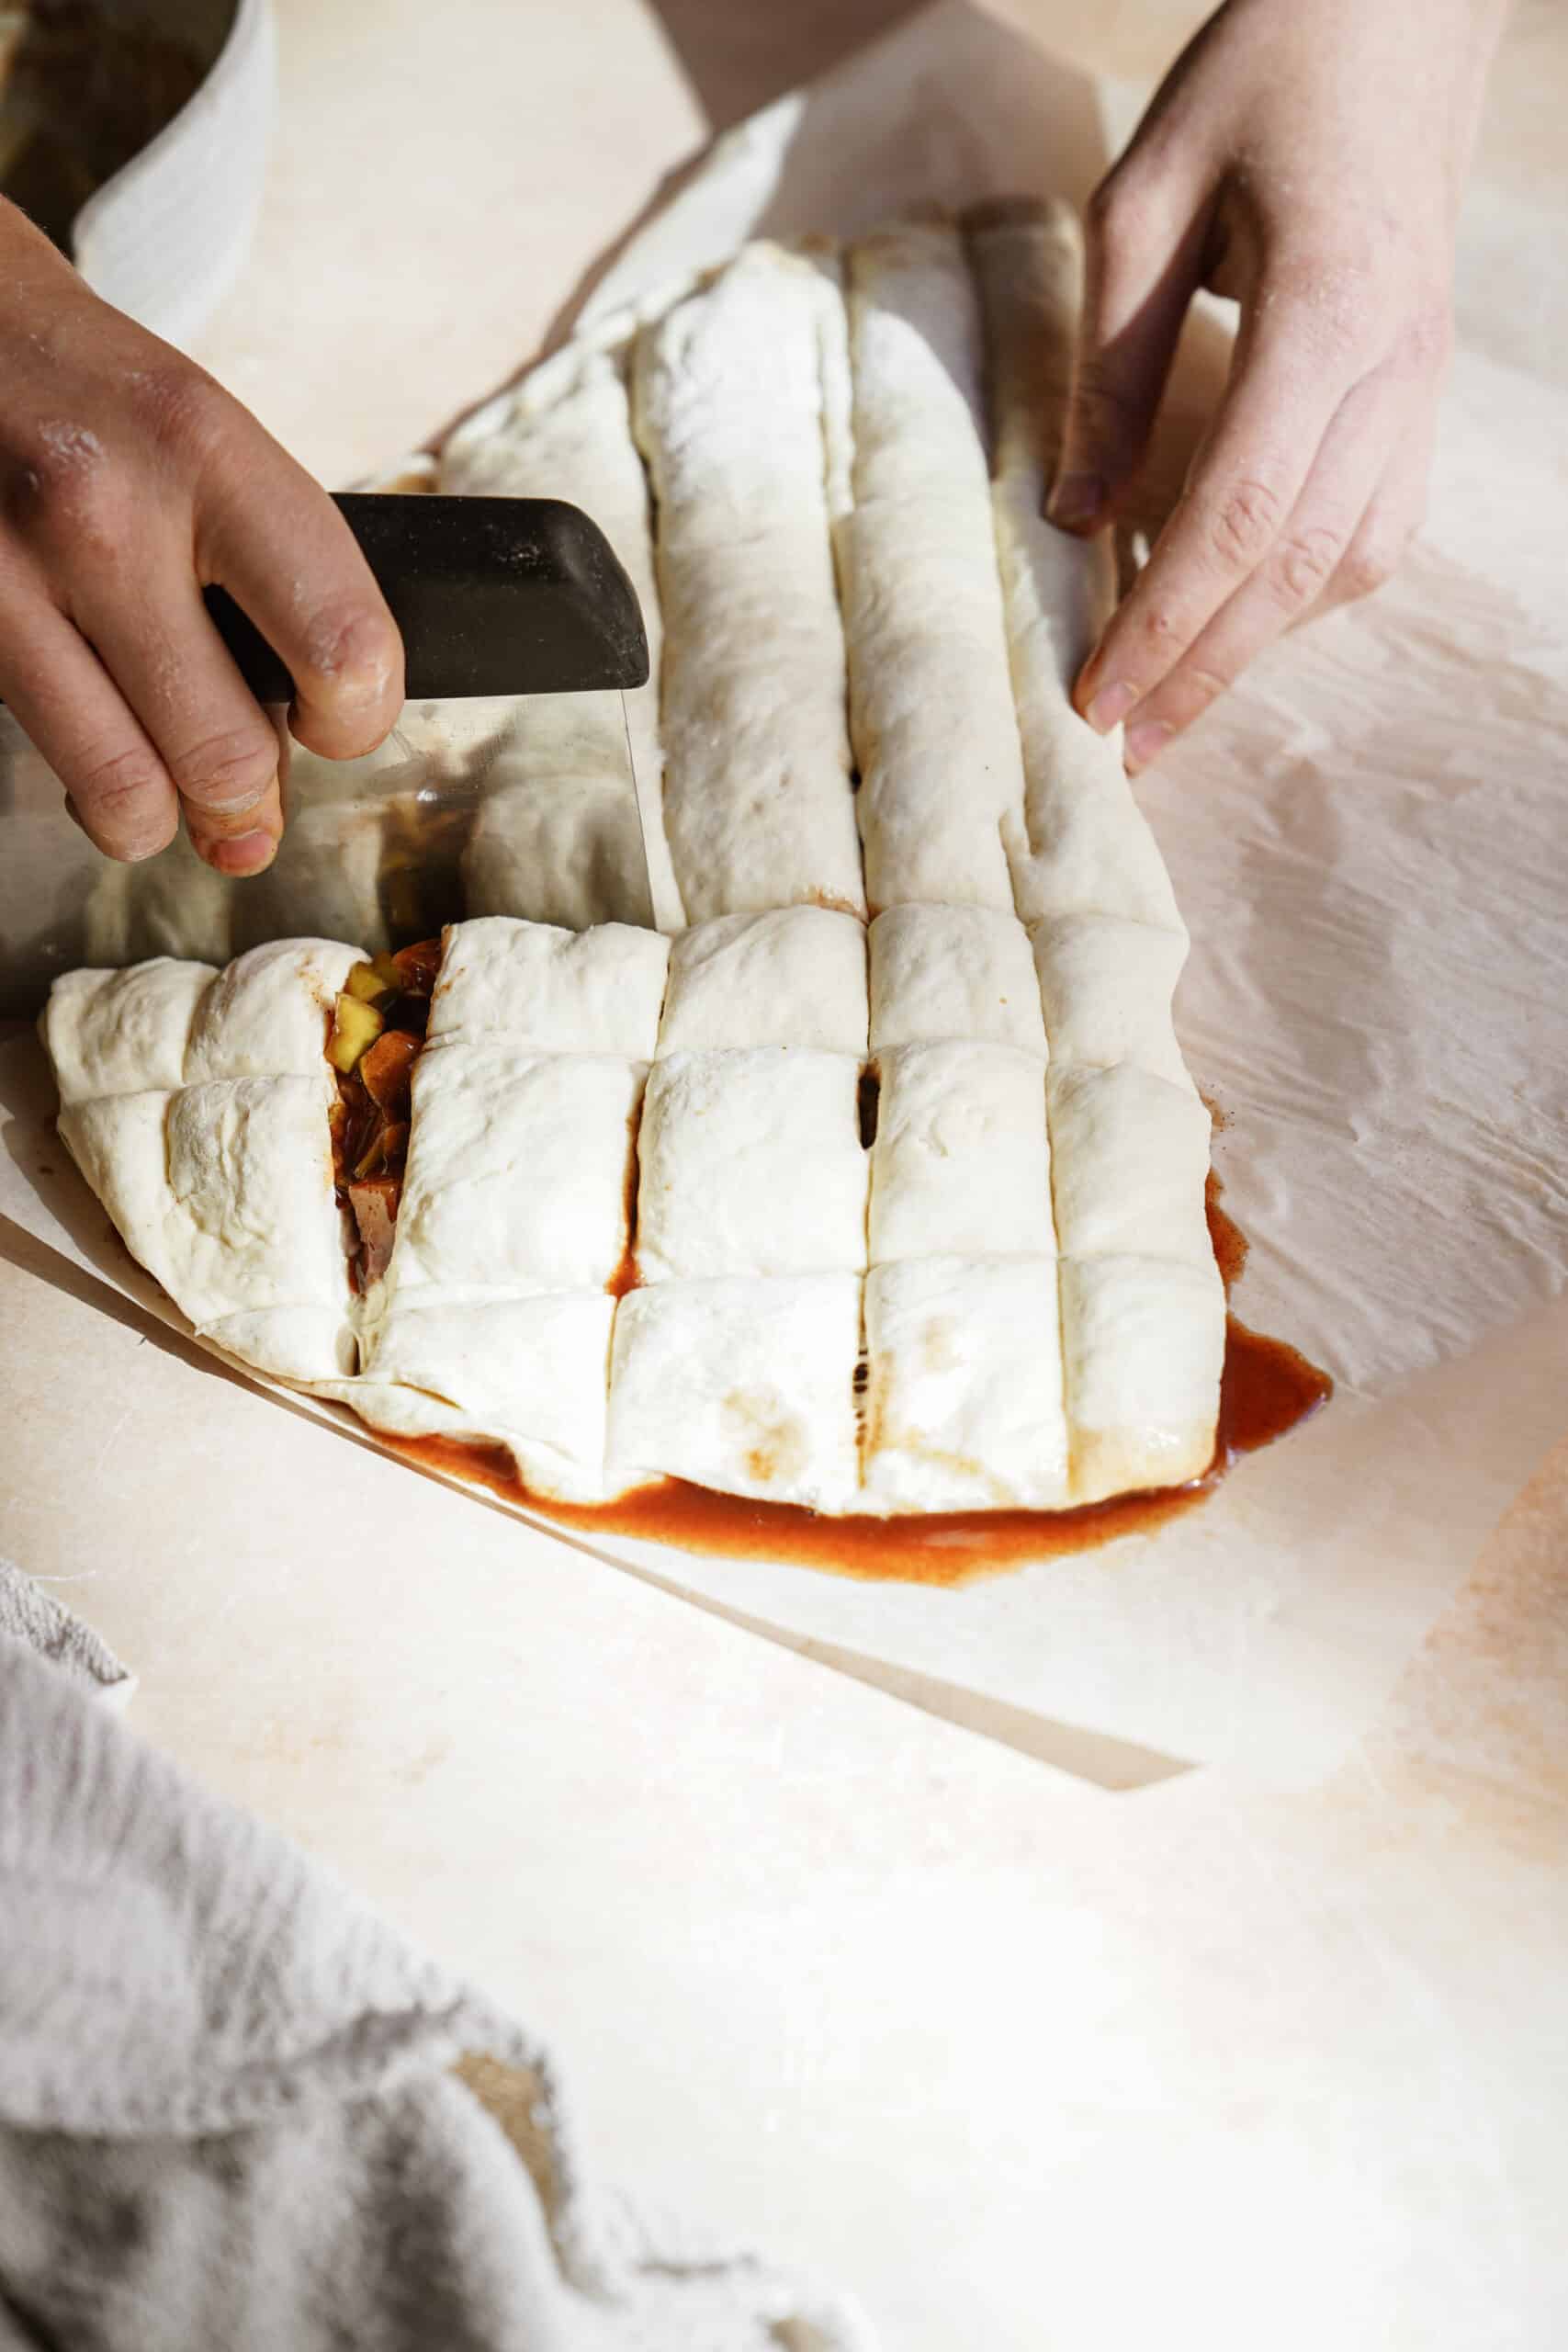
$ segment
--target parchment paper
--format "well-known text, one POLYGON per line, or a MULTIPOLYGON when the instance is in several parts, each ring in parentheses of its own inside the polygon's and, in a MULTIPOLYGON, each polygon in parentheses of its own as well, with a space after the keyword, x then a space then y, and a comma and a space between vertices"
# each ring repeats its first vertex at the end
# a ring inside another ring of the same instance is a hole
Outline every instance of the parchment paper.
MULTIPOLYGON (((1228 1116, 1215 1156, 1253 1254, 1235 1303, 1244 1320, 1294 1341, 1336 1376, 1335 1404, 1303 1432, 1239 1465, 1212 1502, 1160 1532, 953 1593, 843 1581, 792 1566, 704 1559, 609 1537, 595 1549, 795 1646, 1026 1748, 1055 1724, 1112 1736, 1170 1758, 1213 1763, 1275 1786, 1316 1780, 1363 1726, 1502 1511, 1568 1419, 1568 795, 1562 775, 1568 665, 1559 618, 1568 513, 1563 394, 1543 376, 1463 345, 1447 402, 1427 535, 1399 580, 1380 596, 1277 649, 1141 787, 1195 941, 1178 1019, 1192 1072, 1228 1116)), ((1031 187, 1081 198, 1102 166, 1128 96, 1044 58, 976 9, 940 6, 839 73, 734 132, 609 263, 577 313, 594 317, 761 232, 860 229, 910 204, 1031 187)), ((29 1040, 0 1056, 0 1211, 177 1322, 116 1249, 50 1136, 40 1057, 29 1040)), ((1190 332, 1151 492, 1152 524, 1225 361, 1224 322, 1211 305, 1190 332)))

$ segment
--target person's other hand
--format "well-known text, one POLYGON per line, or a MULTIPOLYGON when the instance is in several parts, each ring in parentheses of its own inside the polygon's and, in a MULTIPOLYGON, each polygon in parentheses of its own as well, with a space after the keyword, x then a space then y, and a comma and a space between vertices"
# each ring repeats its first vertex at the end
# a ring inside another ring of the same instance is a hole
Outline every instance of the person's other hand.
POLYGON ((1367 593, 1387 578, 1423 516, 1437 401, 1450 345, 1450 289, 1455 217, 1503 0, 1230 0, 1204 26, 1168 75, 1126 153, 1090 199, 1084 306, 1063 456, 1047 512, 1061 526, 1087 533, 1109 521, 1141 464, 1190 298, 1201 286, 1239 300, 1240 325, 1228 386, 1174 513, 1075 687, 1077 707, 1100 732, 1124 720, 1126 764, 1135 773, 1224 690, 1265 645, 1310 612, 1367 593))
POLYGON ((299 689, 288 725, 305 745, 333 759, 369 752, 391 727, 402 697, 402 652, 396 628, 355 542, 332 501, 243 408, 197 366, 103 302, 13 206, 0 206, 0 695, 64 785, 72 811, 97 847, 122 860, 148 857, 171 841, 183 812, 192 845, 219 872, 249 875, 269 863, 282 831, 278 741, 265 711, 254 700, 206 613, 201 588, 221 583, 284 660, 299 689))

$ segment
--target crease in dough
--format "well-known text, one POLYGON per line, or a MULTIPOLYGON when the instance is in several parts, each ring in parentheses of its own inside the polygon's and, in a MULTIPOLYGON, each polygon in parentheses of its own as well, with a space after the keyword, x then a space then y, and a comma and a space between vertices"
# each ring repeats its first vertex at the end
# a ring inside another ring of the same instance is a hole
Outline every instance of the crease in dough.
POLYGON ((832 555, 830 499, 839 497, 844 426, 829 414, 843 394, 845 373, 829 356, 843 335, 841 291, 825 257, 756 243, 637 338, 632 413, 658 503, 658 571, 665 628, 661 684, 667 832, 688 921, 805 902, 864 912, 845 710, 845 652, 832 555))

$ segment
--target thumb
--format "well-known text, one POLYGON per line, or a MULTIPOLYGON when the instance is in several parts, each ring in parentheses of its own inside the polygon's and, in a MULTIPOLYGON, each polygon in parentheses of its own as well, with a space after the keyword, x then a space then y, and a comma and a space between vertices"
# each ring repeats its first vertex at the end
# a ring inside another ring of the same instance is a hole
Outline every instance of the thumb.
POLYGON ((1114 503, 1142 462, 1190 301, 1201 279, 1207 220, 1204 215, 1172 216, 1169 206, 1154 198, 1120 166, 1093 194, 1086 217, 1084 292, 1062 452, 1045 514, 1057 526, 1087 535, 1109 521, 1114 503))

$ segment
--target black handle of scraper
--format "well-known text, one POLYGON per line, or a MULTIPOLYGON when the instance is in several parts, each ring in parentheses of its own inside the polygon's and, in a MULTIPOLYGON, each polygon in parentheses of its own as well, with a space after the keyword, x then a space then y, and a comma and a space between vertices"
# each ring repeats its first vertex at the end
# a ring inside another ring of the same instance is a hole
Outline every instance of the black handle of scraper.
MULTIPOLYGON (((522 498, 346 492, 334 497, 382 591, 404 642, 406 698, 415 700, 634 688, 650 673, 647 639, 636 591, 603 532, 584 513, 565 502, 522 498)), ((282 660, 223 590, 209 587, 205 600, 215 625, 254 695, 269 703, 293 699, 294 684, 282 660)))
MULTIPOLYGON (((369 564, 404 640, 406 698, 415 700, 636 688, 648 682, 650 662, 640 608, 633 584, 600 528, 578 508, 554 500, 348 492, 334 497, 369 564)), ((281 659, 223 590, 204 591, 209 613, 254 695, 266 703, 292 701, 295 684, 281 659)))

